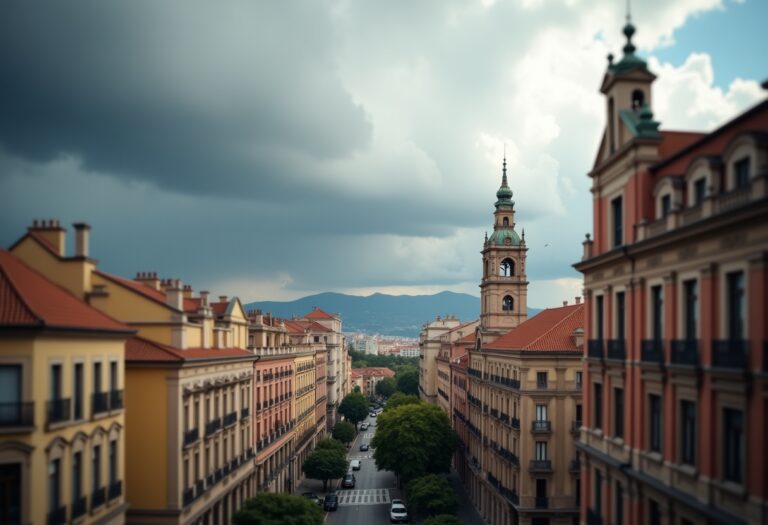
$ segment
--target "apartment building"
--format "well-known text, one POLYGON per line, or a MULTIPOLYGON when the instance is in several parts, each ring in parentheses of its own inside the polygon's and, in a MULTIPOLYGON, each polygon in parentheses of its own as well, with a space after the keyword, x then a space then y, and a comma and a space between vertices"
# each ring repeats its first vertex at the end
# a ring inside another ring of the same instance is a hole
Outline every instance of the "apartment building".
MULTIPOLYGON (((468 352, 458 357, 452 359, 450 363, 451 375, 451 402, 452 412, 451 416, 452 426, 457 434, 459 445, 453 459, 453 466, 462 482, 469 486, 469 470, 466 453, 469 440, 469 428, 467 424, 469 420, 469 413, 467 399, 468 378, 467 374, 468 364, 468 352)), ((474 339, 474 333, 470 336, 474 339)))
POLYGON ((443 317, 437 316, 435 320, 423 325, 419 339, 419 392, 421 399, 437 405, 437 365, 436 358, 439 354, 442 343, 441 336, 447 332, 461 325, 460 321, 452 315, 443 317))
POLYGON ((584 423, 578 448, 583 452, 581 522, 591 524, 764 524, 768 513, 766 475, 766 371, 768 367, 768 146, 768 101, 764 100, 710 133, 665 131, 654 119, 651 88, 656 77, 636 54, 632 39, 635 28, 627 22, 623 58, 615 63, 611 57, 600 89, 606 101, 606 125, 591 173, 595 238, 586 237, 582 261, 574 266, 585 275, 587 353, 584 366, 584 423))
POLYGON ((360 386, 361 393, 366 396, 373 396, 376 392, 376 385, 382 380, 387 377, 391 378, 395 378, 395 372, 389 368, 383 367, 367 367, 363 368, 358 368, 353 370, 353 380, 356 386, 360 386))
MULTIPOLYGON (((124 365, 125 340, 135 333, 133 329, 94 309, 5 250, 0 250, 0 480, 3 498, 0 504, 0 524, 45 523, 55 525, 69 523, 121 525, 125 522, 126 417, 124 407, 125 370, 124 365)), ((60 232, 57 222, 46 222, 44 227, 39 224, 29 233, 50 248, 60 232)), ((71 260, 71 268, 81 270, 86 261, 85 256, 80 260, 71 260)))
POLYGON ((243 500, 255 492, 250 408, 254 356, 246 350, 247 322, 239 300, 222 298, 217 303, 209 303, 207 291, 193 298, 191 287, 173 279, 160 279, 153 272, 142 272, 132 281, 98 270, 95 261, 89 258, 89 226, 76 224, 75 257, 65 257, 66 231, 56 223, 35 224, 11 249, 12 253, 81 300, 133 328, 138 333, 125 344, 125 457, 142 459, 125 463, 126 499, 131 502, 125 518, 128 523, 188 523, 211 524, 228 522, 243 500))
POLYGON ((467 353, 469 348, 474 345, 476 329, 480 321, 473 321, 459 326, 445 333, 440 336, 441 347, 435 360, 437 375, 437 404, 450 418, 452 413, 451 402, 451 390, 452 386, 451 371, 451 363, 453 359, 467 353))

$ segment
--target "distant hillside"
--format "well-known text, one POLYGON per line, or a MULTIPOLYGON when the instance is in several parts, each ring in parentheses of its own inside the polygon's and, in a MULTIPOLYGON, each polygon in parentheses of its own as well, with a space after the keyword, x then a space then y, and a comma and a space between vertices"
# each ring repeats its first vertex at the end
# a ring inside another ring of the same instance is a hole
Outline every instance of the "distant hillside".
MULTIPOLYGON (((393 296, 378 293, 365 297, 328 292, 310 296, 287 302, 268 301, 245 304, 246 310, 259 309, 279 317, 289 318, 306 314, 315 306, 332 313, 340 313, 344 331, 410 337, 417 337, 422 325, 440 315, 454 315, 462 321, 469 321, 479 318, 480 301, 478 297, 465 294, 445 291, 432 295, 409 296, 405 295, 393 296)), ((530 308, 530 316, 539 311, 530 308)))

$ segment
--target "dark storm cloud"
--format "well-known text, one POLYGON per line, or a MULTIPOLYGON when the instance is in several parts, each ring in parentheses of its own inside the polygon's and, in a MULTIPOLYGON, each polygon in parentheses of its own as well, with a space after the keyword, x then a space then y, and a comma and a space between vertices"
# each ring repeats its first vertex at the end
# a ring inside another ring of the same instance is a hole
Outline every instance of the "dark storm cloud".
POLYGON ((47 161, 65 154, 79 158, 84 168, 128 178, 150 180, 164 188, 191 193, 214 193, 266 198, 285 191, 300 177, 321 191, 321 181, 308 180, 301 162, 343 158, 368 145, 372 128, 362 107, 354 103, 336 73, 328 15, 321 3, 253 2, 215 7, 211 4, 183 2, 183 10, 174 2, 85 2, 5 3, 0 9, 0 142, 9 153, 35 161, 47 161))

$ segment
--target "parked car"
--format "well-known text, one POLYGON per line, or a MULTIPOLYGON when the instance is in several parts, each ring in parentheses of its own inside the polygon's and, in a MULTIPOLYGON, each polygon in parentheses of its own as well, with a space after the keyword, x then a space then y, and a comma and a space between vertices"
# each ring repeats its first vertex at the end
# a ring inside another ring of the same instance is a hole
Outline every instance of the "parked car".
POLYGON ((319 505, 322 503, 320 499, 315 493, 311 492, 306 492, 301 495, 305 497, 310 500, 319 505))
POLYGON ((390 523, 408 523, 408 513, 406 508, 402 500, 396 499, 391 500, 390 515, 390 523))
POLYGON ((361 461, 359 460, 351 460, 350 462, 350 466, 351 470, 355 471, 356 470, 360 470, 361 468, 361 461))
POLYGON ((362 431, 368 430, 369 426, 369 423, 362 423, 360 427, 360 430, 364 430, 362 431))
POLYGON ((370 417, 375 418, 377 415, 377 413, 373 411, 372 410, 369 414, 370 417))
POLYGON ((360 451, 368 451, 369 449, 369 445, 366 443, 362 443, 359 448, 360 451))
POLYGON ((356 479, 354 475, 354 474, 348 472, 344 477, 342 481, 342 488, 353 488, 355 487, 356 479))
POLYGON ((338 507, 338 496, 334 493, 325 496, 324 502, 323 506, 325 511, 336 511, 338 507))

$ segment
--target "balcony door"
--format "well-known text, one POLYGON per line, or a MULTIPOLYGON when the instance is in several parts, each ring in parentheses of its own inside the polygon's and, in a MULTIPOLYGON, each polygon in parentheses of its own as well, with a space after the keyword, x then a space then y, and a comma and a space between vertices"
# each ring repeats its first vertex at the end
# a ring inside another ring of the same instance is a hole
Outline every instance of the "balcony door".
MULTIPOLYGON (((0 465, 0 523, 11 525, 21 525, 21 463, 9 463, 0 465)), ((0 389, 4 385, 0 381, 0 389)))
POLYGON ((18 425, 21 421, 21 365, 0 365, 0 426, 18 425))

